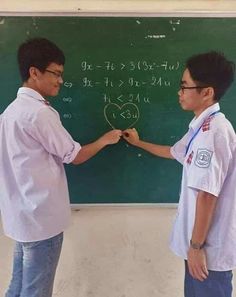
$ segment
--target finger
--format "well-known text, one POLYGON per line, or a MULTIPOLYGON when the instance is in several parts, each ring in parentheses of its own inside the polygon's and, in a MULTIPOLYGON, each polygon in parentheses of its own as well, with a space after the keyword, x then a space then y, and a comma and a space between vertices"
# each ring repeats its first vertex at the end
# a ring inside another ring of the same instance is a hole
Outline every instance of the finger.
POLYGON ((206 266, 204 266, 206 265, 202 266, 201 273, 202 277, 205 279, 208 277, 209 273, 209 271, 208 271, 206 266))
POLYGON ((196 279, 202 282, 203 281, 206 279, 205 276, 204 277, 201 273, 200 276, 198 273, 195 278, 196 279))
POLYGON ((199 281, 203 281, 207 278, 207 274, 205 272, 203 268, 205 267, 196 267, 194 270, 194 272, 195 278, 199 280, 199 281))
POLYGON ((188 265, 188 269, 190 274, 194 279, 195 276, 194 271, 191 265, 189 263, 188 265))
POLYGON ((200 281, 202 281, 206 278, 203 276, 205 276, 201 271, 196 271, 195 274, 195 278, 200 281))
POLYGON ((193 265, 188 263, 188 267, 190 275, 195 279, 199 278, 198 277, 196 266, 193 265))
POLYGON ((116 130, 118 129, 114 130, 110 133, 115 137, 119 137, 117 136, 121 137, 122 133, 121 130, 116 130))

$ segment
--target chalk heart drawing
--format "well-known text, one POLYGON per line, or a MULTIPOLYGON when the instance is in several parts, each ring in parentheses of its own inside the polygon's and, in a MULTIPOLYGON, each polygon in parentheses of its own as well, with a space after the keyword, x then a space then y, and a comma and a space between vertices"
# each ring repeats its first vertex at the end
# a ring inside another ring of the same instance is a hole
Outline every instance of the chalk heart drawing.
POLYGON ((109 125, 114 129, 120 129, 122 130, 127 129, 135 125, 135 123, 139 120, 140 114, 138 107, 133 103, 126 103, 121 106, 115 103, 108 103, 104 108, 104 116, 109 125))

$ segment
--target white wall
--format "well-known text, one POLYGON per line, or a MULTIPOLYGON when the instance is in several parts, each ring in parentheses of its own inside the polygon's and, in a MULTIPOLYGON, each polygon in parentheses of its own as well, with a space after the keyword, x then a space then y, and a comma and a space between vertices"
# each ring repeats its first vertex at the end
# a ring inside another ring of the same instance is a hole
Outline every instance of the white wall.
POLYGON ((20 0, 22 1, 14 0, 0 0, 0 11, 5 12, 44 12, 48 11, 61 12, 99 12, 104 12, 111 11, 115 12, 119 11, 126 12, 151 12, 151 13, 183 11, 196 11, 223 12, 225 11, 232 12, 236 10, 236 1, 232 0, 203 0, 199 1, 191 0, 161 0, 163 1, 155 0, 116 0, 80 0, 82 1, 74 0, 20 0))
MULTIPOLYGON (((183 297, 183 261, 172 254, 168 248, 168 238, 174 215, 176 209, 150 208, 87 208, 78 212, 73 211, 71 227, 65 232, 64 245, 55 284, 54 296, 61 297, 147 297, 163 297, 168 296, 183 297)), ((223 13, 227 12, 236 13, 236 1, 213 0, 209 1, 153 1, 136 0, 132 1, 96 1, 88 0, 84 1, 58 0, 49 1, 45 0, 0 0, 0 14, 16 12, 73 12, 129 12, 133 11, 141 13, 145 12, 158 13, 164 12, 203 11, 223 13)), ((4 236, 0 227, 0 295, 1 297, 8 284, 11 272, 12 250, 13 242, 4 236)))

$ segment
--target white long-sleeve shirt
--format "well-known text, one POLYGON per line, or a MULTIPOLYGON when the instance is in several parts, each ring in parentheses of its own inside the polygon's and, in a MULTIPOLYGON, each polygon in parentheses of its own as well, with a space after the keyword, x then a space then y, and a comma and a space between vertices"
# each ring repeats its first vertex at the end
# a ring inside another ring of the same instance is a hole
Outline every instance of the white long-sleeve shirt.
POLYGON ((44 98, 37 92, 29 88, 21 87, 18 92, 17 97, 6 109, 0 118, 0 206, 4 233, 8 236, 18 241, 26 242, 42 240, 52 237, 63 231, 68 226, 70 218, 70 206, 67 182, 63 163, 71 163, 75 158, 81 147, 79 143, 75 142, 62 125, 57 111, 47 104, 44 98))

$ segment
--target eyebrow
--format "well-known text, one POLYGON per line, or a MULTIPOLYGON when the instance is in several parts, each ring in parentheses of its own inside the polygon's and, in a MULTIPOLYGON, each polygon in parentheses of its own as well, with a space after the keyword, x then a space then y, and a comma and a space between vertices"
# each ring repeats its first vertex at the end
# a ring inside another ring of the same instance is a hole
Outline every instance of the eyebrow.
POLYGON ((55 69, 48 68, 45 70, 49 70, 55 72, 59 74, 63 74, 64 71, 59 70, 55 69))
POLYGON ((56 70, 52 70, 55 72, 59 74, 63 74, 63 71, 56 70))

